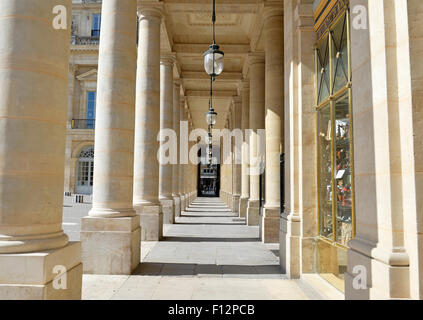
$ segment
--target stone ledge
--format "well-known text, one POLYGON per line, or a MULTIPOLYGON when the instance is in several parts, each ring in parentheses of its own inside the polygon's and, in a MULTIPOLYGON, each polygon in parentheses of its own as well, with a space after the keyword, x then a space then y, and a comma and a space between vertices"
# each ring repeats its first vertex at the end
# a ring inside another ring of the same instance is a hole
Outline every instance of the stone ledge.
POLYGON ((58 265, 64 266, 68 270, 70 270, 81 263, 81 242, 69 242, 65 247, 38 253, 12 254, 0 254, 0 284, 15 285, 39 285, 43 286, 53 280, 58 273, 53 273, 54 267, 58 265))
POLYGON ((136 230, 140 224, 140 216, 133 216, 135 217, 115 218, 108 218, 90 217, 86 217, 82 218, 81 225, 81 231, 85 231, 89 232, 100 231, 128 232, 136 230))
POLYGON ((84 265, 84 273, 97 274, 130 275, 140 262, 141 230, 140 225, 140 216, 126 218, 110 218, 106 223, 104 218, 94 219, 99 221, 99 225, 95 226, 95 221, 91 219, 83 219, 81 229, 82 253, 82 257, 84 265), (89 226, 94 226, 94 230, 89 230, 84 224, 88 222, 89 226), (107 227, 106 230, 98 230, 101 225, 107 227), (112 226, 116 223, 116 227, 112 226))
POLYGON ((0 300, 80 300, 82 291, 82 276, 83 270, 82 263, 79 264, 66 272, 66 289, 55 289, 53 285, 53 280, 43 285, 15 284, 0 284, 0 300))

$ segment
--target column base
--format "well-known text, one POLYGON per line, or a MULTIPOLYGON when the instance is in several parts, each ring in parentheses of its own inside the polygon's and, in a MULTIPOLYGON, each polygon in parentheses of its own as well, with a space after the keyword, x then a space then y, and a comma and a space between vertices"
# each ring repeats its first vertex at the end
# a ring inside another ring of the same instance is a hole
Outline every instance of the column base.
POLYGON ((298 216, 293 217, 290 215, 288 216, 284 213, 280 219, 280 263, 282 272, 290 279, 299 279, 301 275, 301 263, 300 259, 301 255, 300 240, 300 220, 298 216))
POLYGON ((240 197, 239 195, 233 195, 232 198, 231 203, 232 201, 232 209, 233 213, 240 215, 239 214, 240 197))
POLYGON ((186 198, 185 200, 185 195, 181 194, 180 197, 181 214, 181 216, 183 211, 184 213, 185 209, 185 204, 186 198))
POLYGON ((130 275, 135 268, 139 265, 140 261, 141 230, 140 225, 140 216, 117 218, 108 218, 86 217, 82 219, 81 228, 82 256, 84 269, 84 273, 89 274, 116 275, 130 275))
POLYGON ((263 243, 280 243, 280 208, 276 207, 277 208, 267 208, 265 207, 263 211, 262 232, 262 239, 263 243))
POLYGON ((247 225, 250 226, 259 226, 260 222, 259 202, 258 200, 250 200, 248 201, 247 214, 247 225))
POLYGON ((189 195, 187 192, 185 195, 184 207, 184 211, 188 208, 190 204, 189 201, 189 195))
POLYGON ((174 206, 175 218, 181 216, 181 200, 179 196, 173 196, 174 206))
POLYGON ((15 254, 0 254, 0 300, 81 300, 82 284, 81 242, 69 242, 66 246, 62 248, 35 253, 15 254), (62 271, 67 270, 60 278, 56 279, 62 271))
POLYGON ((163 217, 163 223, 166 224, 174 224, 175 222, 175 211, 174 200, 172 199, 161 199, 160 202, 162 207, 163 217))
POLYGON ((241 218, 243 218, 247 216, 247 214, 248 202, 249 198, 242 198, 241 196, 239 206, 239 214, 241 218))
POLYGON ((163 236, 163 214, 162 210, 161 205, 154 205, 152 206, 140 206, 135 208, 137 212, 140 217, 141 231, 141 241, 158 241, 162 240, 163 236))
POLYGON ((389 250, 384 250, 357 238, 349 242, 351 248, 348 251, 348 268, 345 274, 345 300, 377 300, 400 299, 410 299, 409 259, 406 252, 389 252, 389 250), (366 285, 364 286, 361 281, 353 281, 360 276, 366 277, 366 285), (359 270, 354 270, 356 266, 359 270), (357 282, 355 286, 353 282, 357 282))

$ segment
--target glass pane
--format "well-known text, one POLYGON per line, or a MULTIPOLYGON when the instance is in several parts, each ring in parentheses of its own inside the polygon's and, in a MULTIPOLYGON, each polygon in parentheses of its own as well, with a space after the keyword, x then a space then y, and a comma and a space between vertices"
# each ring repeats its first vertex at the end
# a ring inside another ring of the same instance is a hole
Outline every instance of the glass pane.
POLYGON ((89 163, 84 161, 80 161, 82 162, 79 162, 78 179, 78 184, 79 186, 83 186, 87 185, 88 177, 88 169, 89 169, 88 165, 89 163))
POLYGON ((87 122, 86 124, 88 129, 94 129, 94 124, 96 109, 96 92, 88 92, 87 101, 87 122))
POLYGON ((352 185, 351 156, 351 142, 349 97, 347 93, 335 102, 336 147, 334 157, 335 157, 336 173, 335 177, 336 185, 336 241, 343 245, 347 246, 352 237, 352 185))
POLYGON ((90 186, 93 186, 93 182, 94 166, 94 162, 90 162, 90 186))
POLYGON ((332 61, 332 68, 334 76, 333 79, 333 89, 335 93, 346 85, 348 81, 348 45, 346 16, 341 19, 335 27, 332 33, 333 40, 332 61))
POLYGON ((318 272, 322 278, 326 280, 342 292, 345 292, 345 282, 344 275, 347 270, 347 249, 337 247, 326 241, 319 239, 317 242, 317 264, 318 272))
POLYGON ((317 62, 318 68, 317 67, 318 90, 318 104, 325 100, 329 96, 330 92, 330 87, 329 64, 329 37, 327 36, 322 41, 318 47, 316 51, 317 57, 317 62))
POLYGON ((94 37, 98 37, 100 36, 101 20, 101 15, 99 14, 95 14, 93 15, 92 26, 92 36, 94 37))
POLYGON ((320 234, 325 237, 332 239, 333 235, 332 212, 332 168, 331 153, 332 131, 330 108, 329 104, 318 111, 318 134, 319 168, 319 201, 320 223, 320 234))

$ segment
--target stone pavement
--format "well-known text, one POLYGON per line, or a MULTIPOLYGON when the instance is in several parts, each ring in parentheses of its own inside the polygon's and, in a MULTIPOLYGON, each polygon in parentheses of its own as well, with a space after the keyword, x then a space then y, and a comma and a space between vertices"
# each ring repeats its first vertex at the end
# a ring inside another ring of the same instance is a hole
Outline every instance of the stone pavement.
MULTIPOLYGON (((283 300, 324 299, 329 298, 303 280, 288 280, 280 273, 279 260, 279 244, 267 245, 259 242, 259 228, 246 226, 244 220, 237 217, 218 199, 213 198, 207 199, 201 198, 196 200, 182 216, 176 219, 176 224, 164 226, 164 241, 156 242, 142 242, 142 262, 132 276, 83 275, 83 299, 170 299, 195 300, 199 299, 214 300, 261 300, 274 299, 283 300)), ((64 209, 64 228, 72 240, 79 240, 78 219, 86 215, 91 206, 78 204, 64 209)))

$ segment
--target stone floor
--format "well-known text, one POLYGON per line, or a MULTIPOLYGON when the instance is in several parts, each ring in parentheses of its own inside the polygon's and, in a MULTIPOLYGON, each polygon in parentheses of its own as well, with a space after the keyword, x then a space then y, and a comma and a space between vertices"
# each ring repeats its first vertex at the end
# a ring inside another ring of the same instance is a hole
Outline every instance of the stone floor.
MULTIPOLYGON (((310 281, 298 280, 288 280, 279 272, 279 245, 266 245, 260 242, 258 227, 247 227, 244 220, 237 217, 218 199, 199 198, 176 221, 175 225, 164 225, 164 241, 156 242, 142 242, 142 262, 132 276, 117 276, 83 275, 83 299, 139 299, 226 300, 261 300, 276 299, 280 300, 333 299, 342 299, 342 295, 336 293, 319 280, 314 278, 310 281)), ((90 205, 65 203, 64 216, 64 230, 69 235, 71 240, 79 240, 80 219, 88 213, 90 205)))

